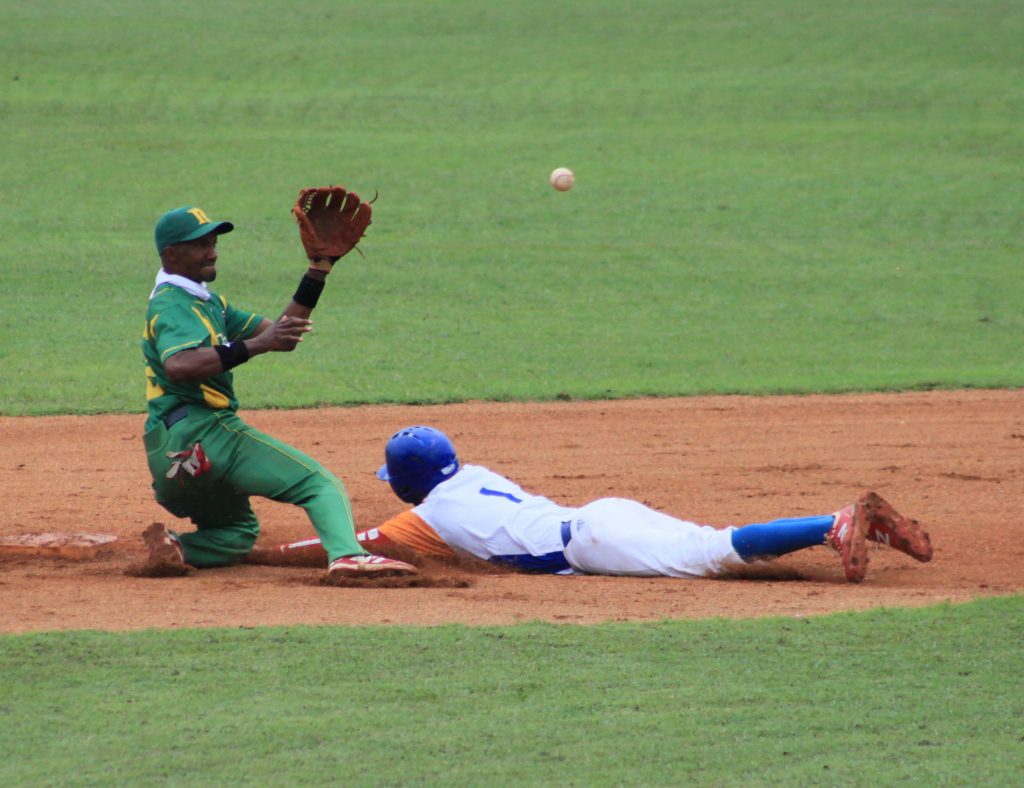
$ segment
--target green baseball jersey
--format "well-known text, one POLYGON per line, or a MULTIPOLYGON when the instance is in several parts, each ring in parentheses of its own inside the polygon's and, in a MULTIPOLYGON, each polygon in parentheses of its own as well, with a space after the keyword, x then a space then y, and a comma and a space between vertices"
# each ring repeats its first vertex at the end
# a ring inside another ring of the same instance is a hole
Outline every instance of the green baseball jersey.
POLYGON ((216 346, 244 339, 252 335, 263 320, 262 316, 231 307, 225 298, 214 293, 205 301, 176 286, 165 284, 159 286, 149 302, 142 344, 145 362, 146 392, 148 407, 147 430, 181 404, 200 404, 213 409, 237 410, 238 404, 233 391, 233 374, 228 370, 201 381, 173 383, 167 378, 163 363, 174 353, 191 348, 216 346))

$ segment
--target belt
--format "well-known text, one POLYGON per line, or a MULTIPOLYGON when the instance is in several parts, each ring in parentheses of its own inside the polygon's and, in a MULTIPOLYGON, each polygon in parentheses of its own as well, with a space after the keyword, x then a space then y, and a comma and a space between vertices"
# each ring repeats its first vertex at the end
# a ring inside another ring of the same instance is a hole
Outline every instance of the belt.
POLYGON ((572 520, 561 521, 561 539, 563 544, 563 548, 567 547, 572 538, 571 528, 572 520))
POLYGON ((182 405, 167 414, 163 420, 164 426, 169 430, 172 426, 188 416, 189 412, 187 405, 182 405))

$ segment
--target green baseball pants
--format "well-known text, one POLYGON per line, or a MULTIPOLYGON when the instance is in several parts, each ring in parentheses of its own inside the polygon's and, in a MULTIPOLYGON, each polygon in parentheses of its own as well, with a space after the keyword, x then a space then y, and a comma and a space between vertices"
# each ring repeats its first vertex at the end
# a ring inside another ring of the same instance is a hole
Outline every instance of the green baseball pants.
POLYGON ((162 423, 146 432, 144 440, 156 501, 176 517, 189 518, 198 530, 178 535, 185 552, 185 562, 199 568, 230 565, 241 561, 255 545, 260 526, 248 500, 252 495, 303 507, 331 560, 341 556, 367 553, 356 540, 350 503, 342 482, 309 456, 245 424, 234 412, 189 405, 188 415, 168 428, 162 423), (194 476, 181 467, 172 479, 167 476, 175 461, 167 454, 189 450, 198 442, 210 464, 209 469, 194 476))

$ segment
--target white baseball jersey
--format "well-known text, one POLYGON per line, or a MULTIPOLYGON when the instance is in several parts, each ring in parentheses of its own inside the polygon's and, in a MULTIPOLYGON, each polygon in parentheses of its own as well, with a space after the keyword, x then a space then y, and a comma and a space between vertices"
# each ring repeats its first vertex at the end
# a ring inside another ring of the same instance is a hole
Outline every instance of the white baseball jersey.
POLYGON ((532 495, 508 479, 481 466, 465 465, 451 478, 436 486, 422 503, 412 510, 448 544, 482 559, 509 564, 521 570, 551 573, 585 573, 611 575, 703 577, 745 564, 732 547, 732 528, 719 529, 683 521, 653 510, 635 501, 616 498, 601 499, 578 508, 563 507, 542 496, 532 495))

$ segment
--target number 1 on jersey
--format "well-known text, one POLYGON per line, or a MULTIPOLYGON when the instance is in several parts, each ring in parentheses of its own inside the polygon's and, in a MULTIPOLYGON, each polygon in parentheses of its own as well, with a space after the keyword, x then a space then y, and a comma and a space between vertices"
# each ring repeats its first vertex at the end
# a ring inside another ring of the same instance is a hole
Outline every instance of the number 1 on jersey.
POLYGON ((510 493, 490 489, 482 486, 479 491, 481 495, 506 498, 514 503, 520 503, 523 501, 510 493))

